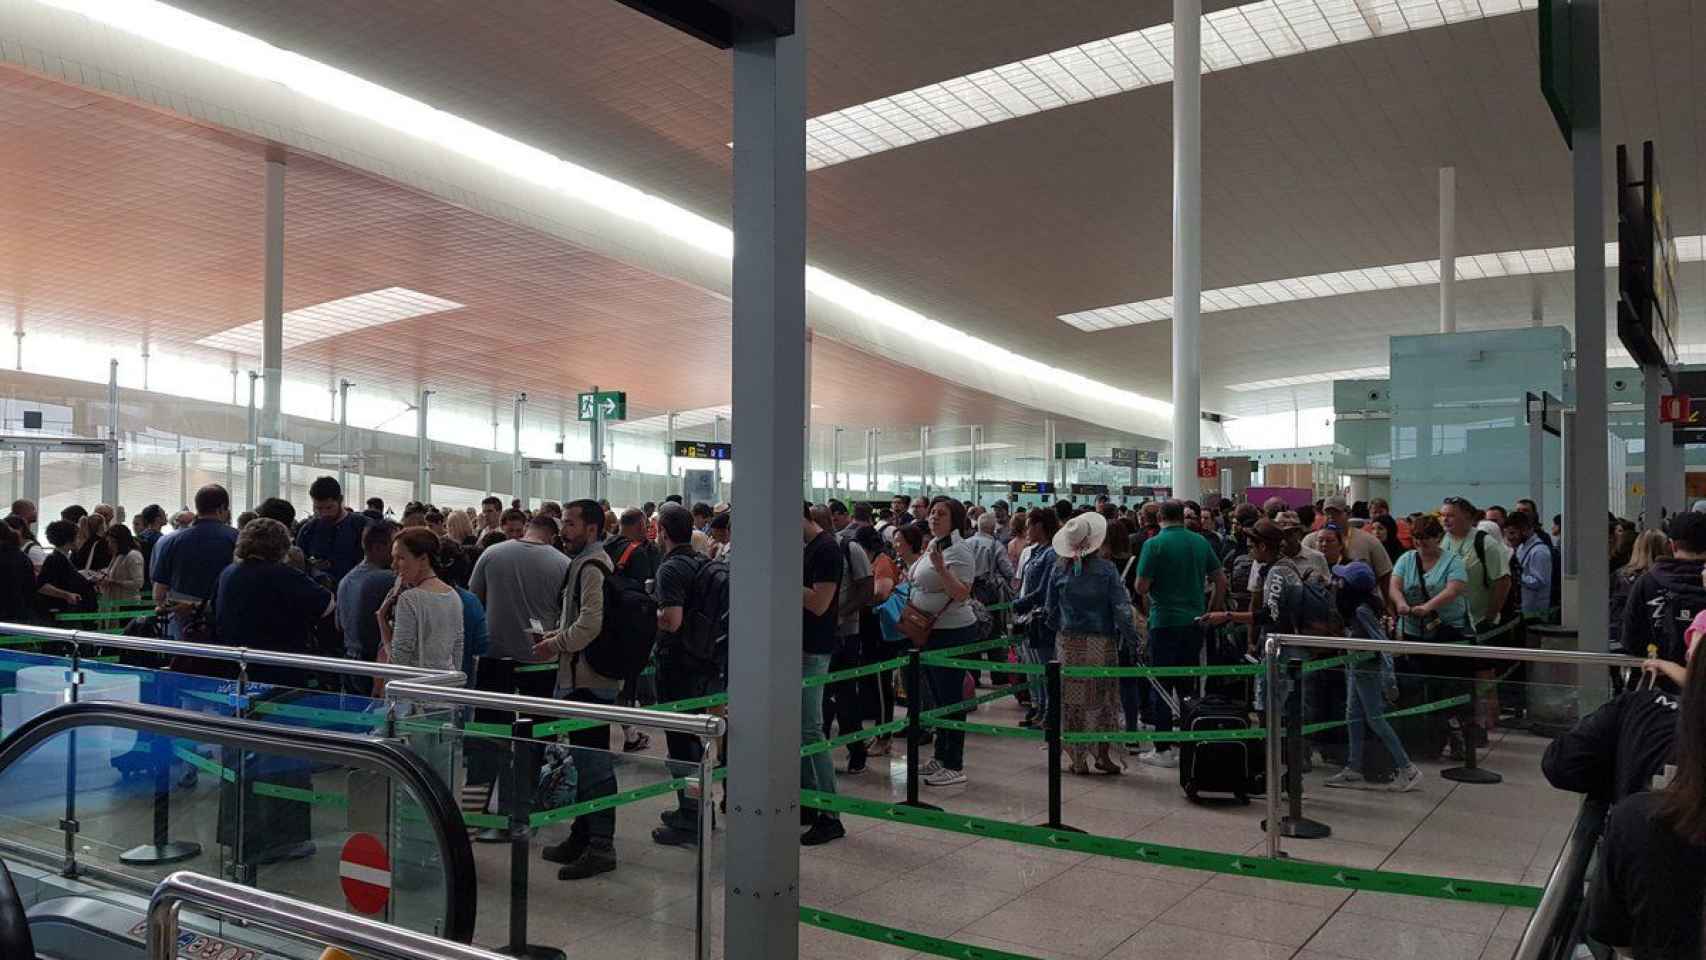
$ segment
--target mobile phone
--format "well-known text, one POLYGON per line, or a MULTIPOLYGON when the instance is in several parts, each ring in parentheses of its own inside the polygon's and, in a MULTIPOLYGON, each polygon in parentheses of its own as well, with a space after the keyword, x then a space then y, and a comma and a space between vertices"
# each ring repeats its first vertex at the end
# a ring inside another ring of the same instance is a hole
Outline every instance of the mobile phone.
POLYGON ((536 634, 542 634, 545 632, 542 622, 535 618, 530 618, 529 622, 532 632, 536 634))

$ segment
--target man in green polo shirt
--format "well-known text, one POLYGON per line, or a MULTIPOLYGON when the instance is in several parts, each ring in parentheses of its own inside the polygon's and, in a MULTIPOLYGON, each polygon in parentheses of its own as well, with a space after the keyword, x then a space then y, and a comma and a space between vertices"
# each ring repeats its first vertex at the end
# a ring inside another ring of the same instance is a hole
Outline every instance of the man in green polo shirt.
MULTIPOLYGON (((1137 565, 1137 592, 1148 601, 1150 634, 1149 657, 1151 666, 1199 666, 1202 651, 1203 627, 1196 622, 1210 606, 1219 608, 1227 589, 1227 579, 1219 560, 1206 538, 1184 526, 1184 503, 1170 499, 1160 505, 1160 531, 1144 542, 1137 565), (1205 595, 1209 578, 1213 578, 1213 598, 1205 605, 1205 595)), ((1155 752, 1142 757, 1145 762, 1164 767, 1177 767, 1178 759, 1169 742, 1157 743, 1155 752)), ((1195 679, 1187 677, 1155 678, 1177 699, 1195 691, 1195 679)), ((1158 732, 1173 731, 1173 711, 1162 702, 1154 712, 1158 732)))

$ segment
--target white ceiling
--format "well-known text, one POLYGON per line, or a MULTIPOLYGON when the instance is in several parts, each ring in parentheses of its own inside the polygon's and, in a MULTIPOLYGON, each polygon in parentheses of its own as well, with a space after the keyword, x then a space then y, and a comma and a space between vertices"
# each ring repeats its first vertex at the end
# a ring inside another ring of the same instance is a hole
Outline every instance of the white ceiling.
MULTIPOLYGON (((1459 250, 1472 252, 1554 246, 1570 242, 1569 158, 1538 89, 1534 15, 1519 14, 1382 38, 1213 73, 1204 78, 1204 286, 1210 288, 1437 257, 1437 166, 1457 166, 1459 250)), ((1059 314, 1167 295, 1170 285, 1170 87, 1160 86, 1079 103, 835 165, 809 174, 810 260, 850 281, 1021 354, 1153 397, 1168 397, 1170 323, 1086 334, 1060 324, 1059 314)), ((177 0, 176 5, 421 99, 727 222, 730 151, 729 55, 697 44, 608 0, 511 0, 496 11, 443 0, 305 0, 261 5, 241 0, 177 0)), ((1015 60, 1166 21, 1170 3, 1055 0, 1044 18, 1029 0, 818 0, 807 17, 809 112, 814 115, 1015 60)), ((1687 92, 1706 89, 1706 5, 1685 0, 1623 0, 1605 5, 1606 143, 1656 139, 1675 232, 1706 233, 1701 190, 1706 105, 1687 92)), ((1434 290, 1416 288, 1212 313, 1202 323, 1204 405, 1234 414, 1272 403, 1273 397, 1224 390, 1228 384, 1385 364, 1387 336, 1428 332, 1438 324, 1434 290)), ((1529 279, 1463 282, 1457 296, 1462 330, 1528 323, 1529 279)), ((1706 265, 1684 273, 1682 344, 1706 344, 1701 314, 1706 265)), ((1570 322, 1571 298, 1567 276, 1541 279, 1547 322, 1570 322)))

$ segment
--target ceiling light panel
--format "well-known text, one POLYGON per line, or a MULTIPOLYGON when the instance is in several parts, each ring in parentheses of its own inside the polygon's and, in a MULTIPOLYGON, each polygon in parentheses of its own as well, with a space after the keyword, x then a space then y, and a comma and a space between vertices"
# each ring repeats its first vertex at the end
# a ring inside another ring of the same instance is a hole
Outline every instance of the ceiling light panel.
MULTIPOLYGON (((290 350, 315 342, 416 317, 462 308, 463 304, 402 287, 390 287, 321 303, 283 313, 283 349, 290 350)), ((199 339, 199 345, 252 357, 260 357, 262 350, 261 322, 254 321, 199 339)))
MULTIPOLYGON (((1437 285, 1440 279, 1439 260, 1429 260, 1269 281, 1202 291, 1200 311, 1206 313, 1314 299, 1347 294, 1437 285)), ((1457 259, 1457 278, 1464 281, 1569 272, 1575 268, 1573 247, 1553 247, 1462 256, 1457 259)), ((1172 319, 1172 297, 1165 297, 1060 315, 1057 319, 1082 331, 1096 331, 1172 319)), ((1689 236, 1675 239, 1677 263, 1706 261, 1706 236, 1689 236)), ((1617 243, 1605 244, 1605 266, 1617 267, 1617 243)))
MULTIPOLYGON (((1026 115, 1172 81, 1173 26, 1170 22, 1058 50, 910 90, 811 118, 807 130, 808 169, 815 169, 1026 115)), ((1210 73, 1374 38, 1534 9, 1536 0, 1262 0, 1207 14, 1201 18, 1202 71, 1210 73)))
POLYGON ((1294 376, 1226 385, 1225 390, 1236 392, 1249 392, 1315 383, 1329 382, 1339 380, 1373 379, 1387 377, 1390 371, 1385 365, 1365 367, 1298 375, 1294 376))

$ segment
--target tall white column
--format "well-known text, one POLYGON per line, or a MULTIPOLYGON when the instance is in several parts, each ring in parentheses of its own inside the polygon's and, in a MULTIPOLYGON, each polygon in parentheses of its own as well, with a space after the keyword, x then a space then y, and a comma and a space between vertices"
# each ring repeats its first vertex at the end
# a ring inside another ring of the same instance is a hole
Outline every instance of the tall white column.
MULTIPOLYGON (((284 254, 284 188, 285 162, 281 152, 270 152, 265 162, 264 295, 262 322, 262 354, 264 378, 264 392, 261 427, 264 435, 276 443, 283 435, 282 392, 282 333, 284 254)), ((276 450, 261 460, 261 498, 279 496, 280 470, 279 454, 276 450)))
POLYGON ((1172 323, 1173 495, 1185 498, 1194 487, 1196 460, 1200 453, 1200 336, 1201 262, 1201 0, 1174 0, 1173 156, 1174 160, 1172 278, 1173 319, 1172 323))
POLYGON ((528 467, 523 457, 522 446, 522 425, 528 397, 525 392, 519 392, 514 395, 512 410, 512 440, 513 444, 512 477, 511 493, 513 498, 520 499, 522 508, 526 509, 529 505, 528 478, 528 467))
MULTIPOLYGON (((340 489, 347 500, 349 492, 347 488, 347 477, 350 454, 348 431, 348 407, 349 391, 353 384, 348 379, 340 379, 338 387, 339 405, 339 457, 338 480, 340 489)), ((358 509, 363 508, 365 504, 356 504, 358 509)))
POLYGON ((102 502, 116 507, 120 504, 119 483, 119 445, 120 430, 119 385, 118 380, 119 362, 116 358, 110 360, 108 392, 108 433, 109 445, 103 454, 102 487, 102 502))
POLYGON ((1455 196, 1455 166, 1447 165, 1439 169, 1440 293, 1440 333, 1447 334, 1456 332, 1455 296, 1456 271, 1455 196))

